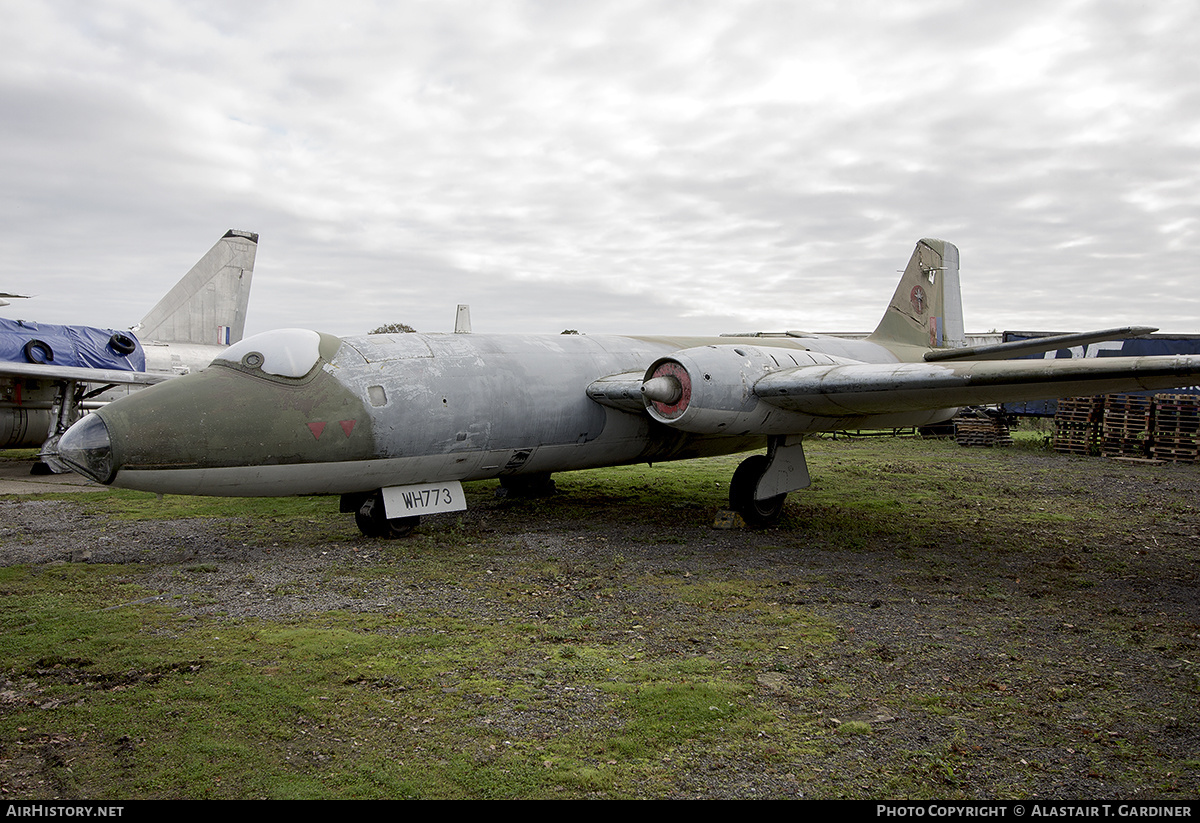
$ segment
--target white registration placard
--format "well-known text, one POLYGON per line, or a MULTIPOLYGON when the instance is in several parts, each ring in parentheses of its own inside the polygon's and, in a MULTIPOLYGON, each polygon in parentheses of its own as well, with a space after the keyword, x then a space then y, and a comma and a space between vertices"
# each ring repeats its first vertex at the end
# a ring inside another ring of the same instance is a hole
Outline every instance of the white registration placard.
POLYGON ((387 487, 382 490, 386 514, 389 519, 445 512, 465 510, 467 507, 461 483, 457 480, 447 482, 391 487, 387 487))

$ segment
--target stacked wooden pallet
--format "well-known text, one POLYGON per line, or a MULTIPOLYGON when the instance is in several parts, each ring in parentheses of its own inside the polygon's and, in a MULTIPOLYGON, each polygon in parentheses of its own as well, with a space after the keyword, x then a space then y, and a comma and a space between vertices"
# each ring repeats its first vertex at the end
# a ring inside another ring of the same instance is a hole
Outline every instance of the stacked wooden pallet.
POLYGON ((970 416, 962 415, 954 419, 955 439, 959 446, 991 447, 1002 446, 1009 446, 1013 444, 1009 427, 1001 419, 997 419, 987 416, 970 416))
POLYGON ((1066 398, 1058 400, 1054 424, 1053 447, 1055 451, 1072 454, 1089 455, 1095 454, 1098 448, 1099 428, 1103 418, 1104 400, 1103 396, 1066 398))
POLYGON ((1100 441, 1101 455, 1112 458, 1145 459, 1149 457, 1151 440, 1154 429, 1154 403, 1150 397, 1126 394, 1113 394, 1105 396, 1100 441))
POLYGON ((1152 398, 1140 395, 1115 394, 1106 396, 1060 399, 1054 422, 1054 449, 1060 452, 1085 455, 1100 453, 1107 457, 1125 460, 1147 460, 1194 463, 1200 461, 1200 395, 1160 394, 1152 398))
POLYGON ((1194 463, 1200 454, 1200 397, 1195 395, 1161 394, 1154 397, 1154 432, 1149 452, 1154 458, 1167 461, 1194 463))

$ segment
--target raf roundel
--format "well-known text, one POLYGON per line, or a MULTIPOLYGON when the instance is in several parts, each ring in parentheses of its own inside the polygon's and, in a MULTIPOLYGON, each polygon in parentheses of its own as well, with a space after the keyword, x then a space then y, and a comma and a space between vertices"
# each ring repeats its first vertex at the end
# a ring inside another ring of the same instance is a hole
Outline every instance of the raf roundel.
POLYGON ((922 315, 926 312, 927 301, 925 292, 920 284, 913 286, 910 295, 910 302, 914 311, 918 315, 922 315))

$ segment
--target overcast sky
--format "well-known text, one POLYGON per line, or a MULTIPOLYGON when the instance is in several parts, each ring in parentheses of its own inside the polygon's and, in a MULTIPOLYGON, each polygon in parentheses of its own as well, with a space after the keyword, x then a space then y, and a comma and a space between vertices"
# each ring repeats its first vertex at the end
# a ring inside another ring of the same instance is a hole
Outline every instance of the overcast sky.
POLYGON ((214 0, 0 0, 0 290, 39 295, 0 309, 0 317, 130 327, 230 227, 261 234, 246 332, 292 325, 352 335, 392 321, 429 331, 451 330, 456 303, 470 303, 475 331, 698 333, 794 329, 844 331, 873 329, 918 238, 939 237, 960 246, 967 331, 1002 329, 1077 330, 1135 323, 1200 333, 1200 4, 1192 0, 963 2, 959 0, 618 1, 254 2, 214 0))

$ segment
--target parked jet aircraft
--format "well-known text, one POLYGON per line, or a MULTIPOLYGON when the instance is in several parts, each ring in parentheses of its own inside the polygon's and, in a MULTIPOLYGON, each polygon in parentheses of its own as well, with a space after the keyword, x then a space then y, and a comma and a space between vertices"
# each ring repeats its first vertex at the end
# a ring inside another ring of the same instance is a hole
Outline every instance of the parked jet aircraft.
POLYGON ((0 448, 25 448, 43 445, 43 452, 53 453, 56 439, 89 408, 93 408, 137 388, 204 367, 229 344, 242 339, 257 244, 257 234, 229 230, 130 332, 79 326, 66 326, 0 319, 0 448))
MULTIPOLYGON (((993 360, 1005 350, 964 348, 957 247, 939 240, 920 240, 877 329, 863 342, 793 332, 787 337, 690 338, 571 335, 403 334, 339 338, 308 330, 288 329, 259 334, 227 349, 209 368, 112 403, 70 428, 58 445, 64 462, 102 484, 165 493, 240 496, 339 494, 365 535, 391 537, 409 531, 421 514, 466 508, 460 481, 497 477, 509 489, 537 487, 553 472, 766 449, 741 463, 730 483, 730 505, 756 527, 777 522, 787 493, 810 484, 801 443, 807 434, 835 430, 923 425, 949 419, 959 405, 1192 384, 1200 374, 1200 357, 1184 356, 1074 360, 993 360)), ((1042 339, 1040 345, 1056 349, 1063 341, 1042 339)))

